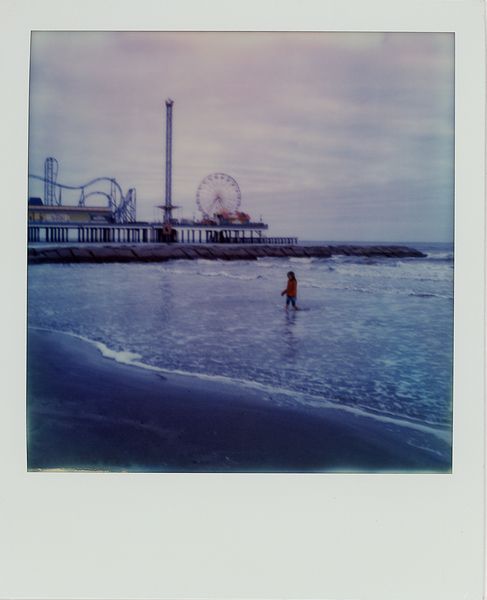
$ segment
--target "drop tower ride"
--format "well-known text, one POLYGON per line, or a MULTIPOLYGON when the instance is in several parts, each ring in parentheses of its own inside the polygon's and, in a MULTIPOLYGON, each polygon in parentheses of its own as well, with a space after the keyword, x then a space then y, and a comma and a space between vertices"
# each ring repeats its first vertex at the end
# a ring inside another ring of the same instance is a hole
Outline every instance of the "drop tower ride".
POLYGON ((166 175, 165 173, 166 181, 165 194, 164 217, 164 221, 169 223, 172 216, 172 209, 173 209, 171 196, 172 186, 172 109, 174 102, 169 98, 166 102, 166 175))

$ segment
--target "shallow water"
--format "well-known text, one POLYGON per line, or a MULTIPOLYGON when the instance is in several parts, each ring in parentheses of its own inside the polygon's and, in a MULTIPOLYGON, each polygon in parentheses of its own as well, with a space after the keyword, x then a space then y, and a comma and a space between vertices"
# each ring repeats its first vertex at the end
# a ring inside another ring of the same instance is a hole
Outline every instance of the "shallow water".
POLYGON ((338 256, 328 259, 271 258, 254 261, 173 261, 155 264, 49 264, 30 266, 28 272, 28 326, 67 332, 104 344, 115 357, 165 369, 240 380, 264 386, 270 402, 344 407, 380 417, 404 420, 448 430, 451 425, 453 319, 453 251, 449 244, 408 244, 428 254, 427 259, 373 259, 338 256), (298 306, 303 310, 286 312, 280 292, 286 288, 286 273, 293 269, 298 281, 298 306))

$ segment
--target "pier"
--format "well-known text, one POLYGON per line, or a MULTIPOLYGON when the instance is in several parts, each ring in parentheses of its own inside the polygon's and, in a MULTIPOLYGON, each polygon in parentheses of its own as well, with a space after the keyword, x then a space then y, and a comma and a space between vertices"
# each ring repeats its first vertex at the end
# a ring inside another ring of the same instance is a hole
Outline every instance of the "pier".
MULTIPOLYGON (((85 225, 47 222, 43 223, 35 222, 28 225, 28 242, 65 243, 164 243, 168 241, 167 232, 163 224, 134 223, 116 224, 102 223, 98 224, 92 223, 85 225)), ((180 243, 225 244, 257 244, 292 245, 298 243, 298 237, 266 237, 262 233, 268 226, 260 223, 245 225, 222 226, 214 225, 204 225, 197 223, 190 224, 176 224, 171 226, 171 230, 175 233, 175 241, 180 243)))
POLYGON ((28 241, 33 242, 64 243, 70 242, 87 243, 131 243, 152 242, 154 234, 151 226, 139 226, 124 224, 109 225, 105 224, 101 225, 56 225, 51 223, 41 225, 37 224, 28 226, 28 241))

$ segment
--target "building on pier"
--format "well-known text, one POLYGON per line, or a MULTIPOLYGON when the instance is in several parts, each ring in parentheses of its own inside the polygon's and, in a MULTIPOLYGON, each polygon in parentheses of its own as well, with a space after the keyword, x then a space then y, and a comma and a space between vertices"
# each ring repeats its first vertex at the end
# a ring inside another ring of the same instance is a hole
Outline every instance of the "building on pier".
POLYGON ((29 223, 105 223, 109 223, 113 221, 113 217, 109 207, 62 206, 58 205, 53 205, 45 206, 40 198, 29 198, 28 217, 29 223))

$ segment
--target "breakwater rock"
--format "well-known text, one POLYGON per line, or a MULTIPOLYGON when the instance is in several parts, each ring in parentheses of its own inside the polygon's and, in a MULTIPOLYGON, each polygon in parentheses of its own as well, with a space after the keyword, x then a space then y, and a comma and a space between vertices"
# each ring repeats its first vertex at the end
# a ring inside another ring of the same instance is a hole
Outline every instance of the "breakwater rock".
POLYGON ((425 257, 424 254, 412 248, 400 246, 309 246, 287 245, 288 246, 229 244, 194 244, 163 244, 115 245, 99 246, 52 246, 45 248, 28 248, 28 264, 55 263, 82 263, 135 262, 162 262, 176 259, 253 260, 264 257, 309 257, 328 258, 334 255, 386 258, 425 257))

